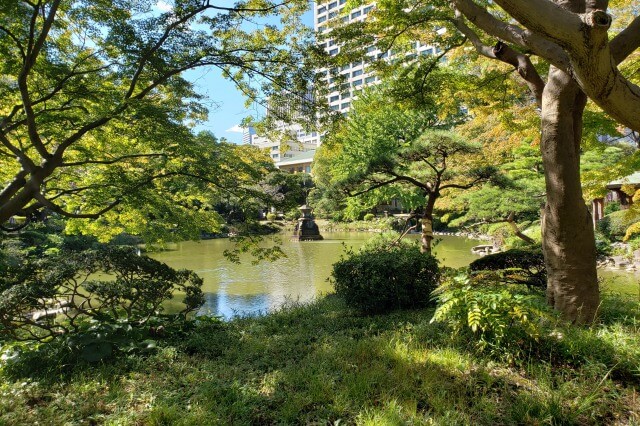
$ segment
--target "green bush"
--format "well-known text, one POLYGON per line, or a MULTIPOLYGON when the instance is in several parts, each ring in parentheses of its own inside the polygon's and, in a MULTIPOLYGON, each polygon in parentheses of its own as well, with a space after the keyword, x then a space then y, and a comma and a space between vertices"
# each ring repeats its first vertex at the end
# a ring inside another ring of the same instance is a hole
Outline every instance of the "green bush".
POLYGON ((437 261, 433 256, 421 253, 418 245, 403 243, 391 245, 382 241, 381 243, 365 246, 358 253, 348 252, 346 257, 333 265, 332 276, 337 294, 343 297, 347 305, 368 314, 387 312, 396 309, 425 307, 430 303, 430 293, 436 288, 440 275, 437 261))
POLYGON ((616 212, 621 210, 620 207, 620 203, 618 202, 610 202, 612 203, 607 203, 604 207, 604 215, 608 215, 611 213, 616 212))
POLYGON ((501 282, 476 281, 467 275, 458 275, 447 280, 432 294, 437 303, 437 307, 431 322, 447 323, 453 330, 453 335, 457 337, 471 336, 482 350, 487 349, 501 356, 518 357, 521 351, 540 337, 543 332, 542 319, 551 319, 553 315, 548 308, 541 294, 520 285, 511 285, 501 282))
MULTIPOLYGON (((86 332, 105 335, 110 334, 100 328, 107 324, 119 324, 123 327, 149 327, 149 321, 162 313, 164 302, 172 298, 176 291, 184 294, 182 316, 198 308, 205 301, 201 290, 202 279, 193 272, 186 270, 175 270, 160 262, 145 256, 137 256, 132 248, 111 246, 89 251, 74 253, 67 252, 38 259, 7 256, 0 258, 0 334, 20 340, 55 338, 86 332)), ((109 326, 118 333, 123 332, 118 326, 109 326)))
POLYGON ((513 249, 498 253, 485 256, 474 261, 469 265, 469 269, 477 274, 480 271, 497 271, 500 280, 508 283, 523 284, 534 287, 546 288, 546 271, 543 254, 541 248, 531 248, 529 249, 513 249))
POLYGON ((640 220, 640 213, 635 209, 628 209, 614 212, 607 215, 600 221, 598 222, 597 227, 598 231, 602 232, 607 238, 619 238, 624 236, 629 227, 640 220))
POLYGON ((372 213, 368 213, 364 215, 363 220, 368 222, 373 220, 375 217, 376 216, 372 213))
POLYGON ((276 220, 277 216, 275 213, 269 213, 266 215, 266 219, 271 222, 276 220))
POLYGON ((294 221, 301 217, 302 215, 301 211, 297 208, 294 208, 286 212, 284 216, 287 221, 294 221))
POLYGON ((595 232, 596 251, 598 256, 610 256, 612 252, 611 243, 608 237, 601 232, 597 228, 595 232))

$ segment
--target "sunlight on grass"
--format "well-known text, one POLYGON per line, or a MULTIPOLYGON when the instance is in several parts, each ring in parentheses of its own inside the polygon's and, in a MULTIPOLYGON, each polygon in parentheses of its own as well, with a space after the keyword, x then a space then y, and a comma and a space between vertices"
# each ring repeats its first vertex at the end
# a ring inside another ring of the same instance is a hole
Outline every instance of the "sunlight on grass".
MULTIPOLYGON (((202 329, 197 336, 166 344, 150 357, 130 356, 97 366, 85 365, 49 378, 6 376, 0 387, 0 421, 1 425, 86 423, 163 425, 170 424, 299 424, 424 425, 437 424, 636 424, 640 418, 638 399, 640 352, 640 335, 633 321, 609 319, 607 324, 586 328, 563 328, 563 338, 538 342, 544 358, 528 357, 516 365, 476 351, 469 342, 453 339, 445 327, 429 323, 432 311, 407 311, 369 317, 360 316, 346 309, 340 300, 331 297, 307 306, 292 306, 267 317, 239 319, 219 327, 202 329)), ((57 371, 55 364, 39 366, 57 371)))

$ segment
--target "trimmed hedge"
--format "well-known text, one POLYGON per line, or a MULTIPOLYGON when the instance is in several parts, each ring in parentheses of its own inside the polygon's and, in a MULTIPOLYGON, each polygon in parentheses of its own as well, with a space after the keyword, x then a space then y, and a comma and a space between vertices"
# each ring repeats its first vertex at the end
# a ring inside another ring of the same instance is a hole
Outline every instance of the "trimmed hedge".
POLYGON ((367 314, 382 313, 397 309, 418 308, 432 304, 430 294, 438 285, 440 274, 437 261, 433 256, 422 253, 417 245, 400 244, 392 246, 366 248, 357 253, 349 252, 347 257, 334 264, 332 274, 336 293, 344 298, 348 306, 355 308, 367 314))
POLYGON ((546 279, 547 277, 543 254, 540 248, 533 249, 512 249, 483 257, 474 261, 469 265, 469 269, 474 272, 485 271, 500 271, 500 277, 507 282, 521 284, 534 287, 546 288, 546 279))

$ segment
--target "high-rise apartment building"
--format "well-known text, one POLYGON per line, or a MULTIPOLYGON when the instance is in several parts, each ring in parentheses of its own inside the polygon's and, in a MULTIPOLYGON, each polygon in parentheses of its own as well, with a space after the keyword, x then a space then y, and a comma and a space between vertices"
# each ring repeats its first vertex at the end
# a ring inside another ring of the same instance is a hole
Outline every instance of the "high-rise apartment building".
MULTIPOLYGON (((327 103, 332 110, 347 114, 351 106, 352 102, 365 87, 377 83, 379 78, 367 69, 368 60, 363 60, 350 63, 331 73, 326 69, 318 70, 328 85, 327 103)), ((347 0, 332 0, 314 3, 314 29, 319 39, 320 46, 330 55, 337 55, 341 47, 330 37, 331 25, 339 19, 344 24, 365 20, 370 12, 375 9, 375 2, 353 9, 348 12, 344 10, 347 0)), ((250 137, 251 143, 262 148, 270 150, 270 155, 277 165, 282 162, 291 163, 303 152, 314 150, 322 143, 322 135, 315 132, 308 133, 299 125, 283 125, 279 130, 287 133, 297 139, 298 143, 287 142, 287 150, 282 149, 282 143, 269 140, 267 137, 256 135, 250 137)), ((428 55, 440 52, 436 47, 415 42, 415 55, 428 55)), ((372 59, 383 59, 389 57, 389 52, 382 52, 374 46, 367 48, 367 55, 372 59)), ((304 155, 304 159, 308 162, 308 155, 304 155)))
MULTIPOLYGON (((342 78, 338 79, 327 70, 318 71, 325 74, 325 80, 329 85, 328 103, 332 110, 344 113, 348 112, 355 97, 368 85, 376 84, 378 78, 372 73, 367 70, 367 60, 363 60, 342 66, 339 70, 334 70, 334 75, 337 71, 342 78)), ((314 8, 314 28, 317 35, 327 37, 322 39, 321 46, 330 55, 337 55, 341 48, 330 36, 330 24, 338 19, 345 24, 365 20, 369 14, 375 7, 375 2, 351 10, 347 13, 343 10, 348 0, 335 0, 316 4, 314 8)), ((440 52, 436 47, 415 42, 415 55, 430 55, 440 52)), ((382 52, 374 46, 369 46, 366 55, 372 59, 384 59, 389 56, 389 52, 382 52)))

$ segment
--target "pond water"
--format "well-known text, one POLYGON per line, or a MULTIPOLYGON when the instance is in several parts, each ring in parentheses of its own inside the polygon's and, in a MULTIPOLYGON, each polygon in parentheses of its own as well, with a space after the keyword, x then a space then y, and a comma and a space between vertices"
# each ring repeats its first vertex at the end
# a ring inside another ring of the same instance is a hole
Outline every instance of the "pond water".
MULTIPOLYGON (((308 302, 318 296, 332 291, 332 285, 328 280, 332 266, 344 252, 346 247, 358 248, 375 234, 363 232, 345 233, 323 233, 325 239, 321 241, 295 242, 288 240, 284 234, 282 248, 287 257, 274 262, 263 261, 257 265, 252 265, 250 256, 245 256, 240 264, 231 263, 223 255, 224 250, 233 248, 233 243, 226 239, 219 239, 180 243, 172 250, 152 254, 151 256, 175 268, 193 269, 204 281, 205 305, 200 309, 201 313, 221 316, 228 319, 238 315, 254 315, 268 312, 290 301, 308 302)), ((464 267, 478 257, 472 254, 470 248, 482 242, 462 237, 442 236, 433 251, 442 264, 451 267, 464 267)), ((603 290, 629 294, 639 298, 640 284, 640 274, 612 271, 599 271, 599 275, 605 280, 603 290)), ((409 238, 419 238, 413 235, 409 238)))
MULTIPOLYGON (((203 289, 206 301, 200 312, 230 318, 237 315, 253 315, 267 312, 289 301, 309 301, 321 294, 331 292, 333 287, 328 280, 332 264, 339 260, 346 247, 358 248, 375 234, 363 232, 352 232, 348 233, 322 233, 325 239, 321 241, 291 242, 283 235, 282 249, 288 257, 272 262, 263 261, 257 265, 252 265, 250 256, 243 257, 241 264, 230 263, 223 255, 224 250, 233 248, 233 243, 226 239, 218 239, 180 243, 172 250, 152 254, 151 256, 175 268, 184 268, 194 270, 204 281, 203 289)), ((434 249, 435 254, 442 264, 452 267, 466 266, 478 256, 471 254, 471 249, 478 241, 461 237, 443 236, 434 249)))
POLYGON ((602 282, 601 289, 605 292, 617 293, 629 295, 640 301, 640 271, 631 272, 620 270, 608 270, 599 270, 598 275, 602 282))

